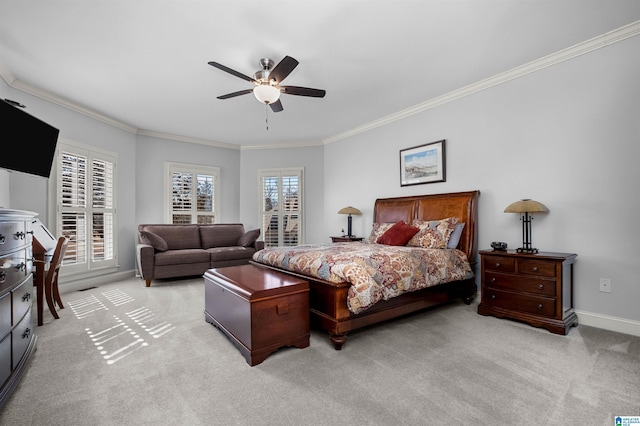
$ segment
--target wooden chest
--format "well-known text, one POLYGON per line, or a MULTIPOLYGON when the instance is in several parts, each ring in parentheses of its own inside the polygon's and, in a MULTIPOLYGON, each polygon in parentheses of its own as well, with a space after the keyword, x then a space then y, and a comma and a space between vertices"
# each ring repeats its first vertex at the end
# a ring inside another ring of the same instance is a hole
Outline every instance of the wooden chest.
POLYGON ((533 326, 545 328, 556 334, 567 334, 570 327, 577 325, 578 320, 573 307, 573 266, 577 255, 569 253, 556 253, 542 252, 534 254, 494 251, 480 251, 482 276, 481 295, 482 300, 478 308, 478 314, 524 321, 533 326))
POLYGON ((204 275, 205 283, 205 320, 222 330, 238 348, 249 365, 253 366, 260 363, 279 348, 289 346, 304 348, 309 346, 309 285, 307 281, 278 272, 250 265, 242 265, 208 270, 204 275))

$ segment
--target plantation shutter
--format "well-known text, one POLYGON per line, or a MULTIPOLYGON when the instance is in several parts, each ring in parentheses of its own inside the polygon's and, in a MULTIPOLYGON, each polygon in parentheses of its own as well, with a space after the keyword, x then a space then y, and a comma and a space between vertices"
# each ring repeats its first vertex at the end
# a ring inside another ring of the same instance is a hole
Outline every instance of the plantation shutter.
POLYGON ((92 214, 93 218, 92 229, 92 261, 96 261, 109 260, 114 258, 113 236, 114 232, 113 189, 113 164, 109 162, 101 160, 93 160, 92 165, 92 190, 93 210, 92 214))
POLYGON ((303 169, 297 168, 295 169, 265 170, 259 171, 261 192, 260 197, 262 224, 261 230, 266 247, 283 246, 294 246, 302 243, 302 185, 303 169))
POLYGON ((70 240, 63 261, 63 265, 76 264, 83 264, 87 262, 86 245, 87 240, 85 231, 87 226, 86 213, 87 171, 87 156, 62 151, 61 158, 61 203, 62 207, 61 234, 70 240))
POLYGON ((115 224, 115 157, 106 153, 64 143, 60 145, 57 176, 58 190, 56 200, 58 208, 56 212, 57 234, 69 238, 69 244, 62 262, 66 273, 84 272, 111 267, 116 267, 117 263, 115 224))
POLYGON ((169 222, 175 224, 188 224, 192 223, 207 224, 216 223, 217 217, 216 213, 217 203, 217 183, 219 179, 219 168, 206 168, 175 164, 168 164, 171 185, 170 192, 169 222))

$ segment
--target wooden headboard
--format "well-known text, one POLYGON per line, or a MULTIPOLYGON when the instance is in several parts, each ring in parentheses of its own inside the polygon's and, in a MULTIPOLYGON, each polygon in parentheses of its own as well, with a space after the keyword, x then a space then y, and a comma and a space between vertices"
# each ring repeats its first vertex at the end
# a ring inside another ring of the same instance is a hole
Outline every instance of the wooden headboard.
POLYGON ((480 191, 474 191, 414 196, 376 199, 374 207, 374 223, 393 223, 402 220, 410 224, 413 219, 426 220, 437 220, 452 217, 456 217, 465 224, 458 248, 466 253, 470 262, 475 262, 477 251, 476 243, 477 235, 477 202, 480 191))

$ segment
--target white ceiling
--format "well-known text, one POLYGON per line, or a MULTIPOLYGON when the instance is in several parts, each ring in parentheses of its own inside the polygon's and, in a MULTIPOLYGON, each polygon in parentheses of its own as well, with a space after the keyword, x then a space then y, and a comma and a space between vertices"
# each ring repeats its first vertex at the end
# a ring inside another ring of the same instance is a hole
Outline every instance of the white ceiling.
POLYGON ((112 0, 0 0, 0 74, 10 86, 108 117, 144 133, 152 132, 246 147, 317 144, 439 96, 640 20, 640 0, 391 0, 383 1, 329 0, 266 1, 112 0), (207 65, 214 60, 251 77, 259 67, 259 58, 270 57, 277 63, 287 54, 301 62, 282 84, 325 89, 328 95, 321 99, 282 94, 283 113, 268 111, 269 129, 265 129, 266 108, 250 94, 222 101, 215 96, 250 88, 253 84, 207 65))

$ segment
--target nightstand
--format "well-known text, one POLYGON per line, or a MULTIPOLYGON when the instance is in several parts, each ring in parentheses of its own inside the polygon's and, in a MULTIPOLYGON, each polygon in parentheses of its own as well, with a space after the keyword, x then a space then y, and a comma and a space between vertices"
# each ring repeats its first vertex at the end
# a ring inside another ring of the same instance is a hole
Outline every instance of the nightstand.
POLYGON ((347 236, 332 236, 330 237, 333 243, 340 242, 354 242, 363 241, 363 237, 347 236))
POLYGON ((517 253, 513 251, 501 251, 481 250, 481 302, 478 307, 478 314, 523 321, 533 326, 545 328, 553 333, 566 335, 570 327, 578 325, 578 319, 573 307, 573 265, 577 256, 576 254, 564 253, 540 252, 536 254, 517 253))

